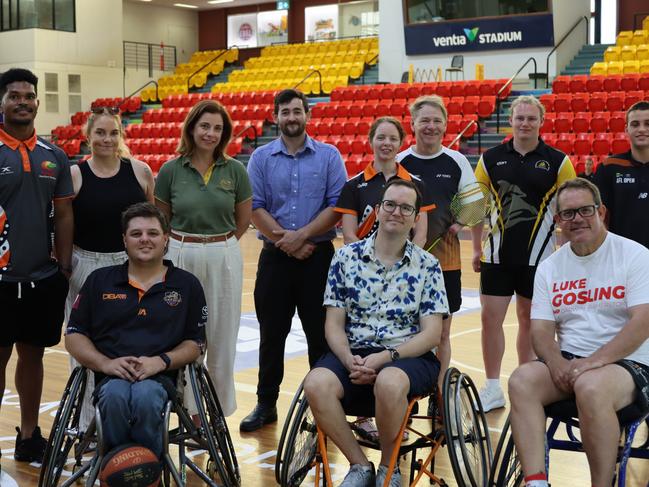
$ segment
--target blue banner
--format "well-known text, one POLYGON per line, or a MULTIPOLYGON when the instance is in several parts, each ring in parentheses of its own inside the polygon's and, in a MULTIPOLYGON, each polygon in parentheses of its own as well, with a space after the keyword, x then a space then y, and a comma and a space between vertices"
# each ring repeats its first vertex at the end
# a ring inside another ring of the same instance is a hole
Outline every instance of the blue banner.
POLYGON ((508 16, 485 19, 472 19, 464 21, 442 22, 406 25, 404 29, 405 33, 406 55, 414 55, 448 53, 457 53, 469 51, 498 50, 550 46, 554 45, 553 19, 552 14, 535 14, 531 15, 508 16))

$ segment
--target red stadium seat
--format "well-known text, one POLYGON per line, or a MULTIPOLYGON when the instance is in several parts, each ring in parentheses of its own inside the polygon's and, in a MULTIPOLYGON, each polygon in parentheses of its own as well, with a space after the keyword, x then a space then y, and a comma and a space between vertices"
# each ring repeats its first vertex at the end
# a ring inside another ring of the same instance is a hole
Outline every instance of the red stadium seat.
POLYGON ((465 87, 465 82, 456 81, 451 85, 450 92, 450 96, 453 97, 462 97, 466 96, 464 89, 465 87))
MULTIPOLYGON (((644 90, 645 92, 649 91, 649 73, 641 73, 638 80, 638 89, 640 90, 644 90)), ((646 97, 649 98, 649 96, 646 97)))
POLYGON ((501 86, 498 81, 490 80, 485 80, 480 82, 479 89, 479 96, 495 96, 497 92, 497 86, 501 86))
POLYGON ((481 81, 467 81, 465 86, 464 91, 465 96, 479 96, 480 94, 480 89, 481 81))
POLYGON ((478 105, 480 101, 480 96, 466 96, 462 104, 462 113, 466 115, 472 114, 476 114, 478 111, 478 105))
POLYGON ((392 101, 393 100, 382 100, 376 105, 375 112, 375 116, 377 117, 381 117, 390 116, 390 108, 392 101))
POLYGON ((557 114, 554 124, 554 132, 562 134, 565 133, 570 133, 572 130, 572 126, 574 114, 570 112, 561 112, 557 114))
POLYGON ((323 102, 321 102, 316 104, 310 108, 311 113, 311 117, 312 119, 316 118, 320 118, 324 117, 325 107, 327 104, 323 102))
POLYGON ((611 135, 607 133, 596 133, 592 143, 592 154, 599 156, 605 156, 611 153, 611 135))
POLYGON ((546 112, 555 112, 554 106, 555 98, 556 100, 556 95, 552 94, 542 94, 539 99, 545 108, 546 112))
POLYGON ((349 108, 348 115, 351 118, 356 117, 360 118, 363 116, 363 112, 362 105, 355 103, 356 104, 352 104, 349 108))
POLYGON ((625 90, 626 94, 624 101, 624 109, 627 110, 633 105, 639 101, 645 100, 645 95, 643 91, 635 90, 629 91, 625 90))
POLYGON ((638 83, 640 75, 636 73, 628 73, 623 75, 620 81, 620 90, 625 92, 634 91, 638 89, 638 83))
POLYGON ((630 144, 628 138, 625 133, 615 133, 611 145, 611 152, 615 154, 626 152, 630 149, 630 144))
POLYGON ((436 87, 436 89, 435 94, 436 94, 443 97, 450 97, 451 95, 451 84, 453 83, 447 82, 439 82, 436 87))
POLYGON ((449 133, 457 133, 460 131, 460 127, 462 118, 460 115, 450 115, 448 118, 446 132, 449 133))
POLYGON ((587 75, 575 75, 570 78, 569 85, 569 91, 572 93, 583 93, 587 91, 586 84, 588 77, 587 75))
POLYGON ((589 76, 586 82, 586 90, 591 93, 603 91, 603 83, 605 76, 589 76))
POLYGON ((616 133, 624 132, 626 125, 626 116, 624 111, 618 111, 610 114, 609 123, 609 132, 616 133))
POLYGON ((572 94, 557 94, 554 103, 554 112, 567 112, 571 111, 571 106, 572 94))
POLYGON ((590 155, 591 151, 592 144, 593 138, 593 134, 587 133, 581 133, 576 135, 573 144, 573 153, 579 155, 590 155))
POLYGON ((554 131, 554 123, 556 118, 556 114, 552 112, 549 112, 545 114, 544 118, 544 122, 540 130, 541 135, 542 134, 546 134, 551 133, 554 131))
POLYGON ((602 91, 607 92, 619 91, 620 87, 620 84, 622 76, 620 75, 607 75, 603 80, 602 87, 602 91))
POLYGON ((570 76, 560 75, 555 78, 552 84, 552 89, 553 93, 557 94, 562 93, 570 93, 570 82, 571 78, 570 76))
POLYGON ((420 96, 421 94, 422 84, 418 83, 414 83, 410 85, 409 85, 407 89, 406 88, 407 94, 407 98, 410 99, 414 99, 420 96))
POLYGON ((372 102, 373 101, 369 100, 364 104, 362 108, 362 112, 364 117, 368 117, 375 118, 376 116, 376 108, 377 104, 376 101, 372 102))
POLYGON ((394 99, 397 100, 407 100, 408 98, 408 88, 404 86, 400 85, 396 85, 394 89, 394 99))
POLYGON ((478 104, 477 109, 477 113, 480 118, 489 118, 493 113, 496 107, 496 96, 482 96, 478 104))
POLYGON ((452 114, 461 114, 462 112, 462 103, 464 102, 464 98, 462 97, 453 97, 446 105, 447 110, 449 115, 452 114))
POLYGON ((588 111, 588 105, 590 97, 588 93, 573 93, 571 101, 571 110, 574 112, 583 112, 588 111))
POLYGON ((573 150, 574 136, 568 133, 559 134, 554 145, 558 149, 567 154, 572 154, 573 150))
POLYGON ((610 93, 609 91, 606 104, 606 109, 611 112, 624 110, 624 105, 625 93, 621 91, 615 91, 610 93))
POLYGON ((405 100, 394 100, 390 106, 390 115, 399 119, 408 114, 408 106, 405 100))
POLYGON ((606 111, 606 102, 608 97, 607 93, 603 92, 596 92, 591 94, 589 102, 589 111, 593 112, 597 112, 606 111))
POLYGON ((385 100, 393 100, 395 97, 395 89, 393 86, 385 85, 387 86, 383 86, 380 90, 380 99, 385 100))
POLYGON ((339 121, 335 121, 331 126, 329 135, 334 136, 340 137, 344 135, 343 128, 343 124, 339 121))
POLYGON ((607 132, 610 116, 610 112, 601 111, 592 113, 590 125, 590 131, 594 133, 602 133, 607 132))
POLYGON ((592 117, 592 113, 583 111, 581 112, 575 113, 573 120, 572 127, 572 133, 588 133, 590 130, 590 124, 592 117))

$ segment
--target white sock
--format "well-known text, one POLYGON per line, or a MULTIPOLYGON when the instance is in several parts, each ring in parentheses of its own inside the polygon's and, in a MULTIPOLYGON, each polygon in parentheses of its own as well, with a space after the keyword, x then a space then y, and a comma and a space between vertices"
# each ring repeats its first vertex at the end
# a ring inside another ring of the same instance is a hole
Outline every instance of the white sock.
POLYGON ((525 487, 548 487, 549 485, 547 480, 530 480, 532 481, 528 481, 525 483, 525 487))
POLYGON ((500 388, 500 380, 498 379, 486 379, 486 387, 489 388, 500 388))

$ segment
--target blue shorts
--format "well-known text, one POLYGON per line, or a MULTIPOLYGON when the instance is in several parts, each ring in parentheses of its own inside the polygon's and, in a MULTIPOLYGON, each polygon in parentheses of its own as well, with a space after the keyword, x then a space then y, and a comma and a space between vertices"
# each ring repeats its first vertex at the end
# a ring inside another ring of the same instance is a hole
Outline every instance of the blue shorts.
MULTIPOLYGON (((329 352, 316 363, 314 368, 321 367, 332 371, 338 378, 343 388, 344 394, 341 402, 346 415, 367 416, 375 416, 375 402, 372 384, 357 385, 352 383, 349 377, 349 372, 342 363, 333 353, 329 352)), ((410 380, 410 387, 408 395, 409 399, 416 396, 424 396, 430 394, 437 382, 440 366, 438 359, 432 352, 427 352, 421 356, 413 358, 404 358, 388 363, 384 367, 396 367, 404 371, 410 380)), ((370 348, 368 349, 352 349, 352 354, 364 357, 373 353, 384 351, 380 348, 370 348)))

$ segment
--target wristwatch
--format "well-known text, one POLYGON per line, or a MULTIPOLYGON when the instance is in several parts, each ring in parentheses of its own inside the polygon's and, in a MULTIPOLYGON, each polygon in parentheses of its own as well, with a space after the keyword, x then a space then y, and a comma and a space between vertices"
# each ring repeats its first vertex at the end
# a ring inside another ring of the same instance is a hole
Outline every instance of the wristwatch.
POLYGON ((165 369, 163 370, 167 370, 170 368, 171 364, 171 360, 169 356, 165 353, 161 353, 159 356, 163 361, 165 364, 165 369))
POLYGON ((391 359, 394 363, 394 361, 399 360, 400 356, 399 352, 396 349, 392 347, 388 347, 387 350, 389 351, 391 359))

